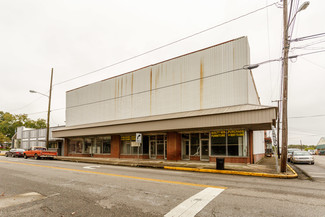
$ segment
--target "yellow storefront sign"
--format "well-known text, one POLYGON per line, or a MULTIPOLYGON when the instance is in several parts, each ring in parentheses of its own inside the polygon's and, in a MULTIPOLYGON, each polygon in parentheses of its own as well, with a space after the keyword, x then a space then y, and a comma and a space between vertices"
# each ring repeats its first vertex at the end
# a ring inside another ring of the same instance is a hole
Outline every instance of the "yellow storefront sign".
POLYGON ((211 137, 225 137, 226 135, 226 131, 227 133, 227 135, 231 137, 240 136, 244 136, 244 132, 246 131, 242 130, 232 130, 224 131, 226 130, 223 130, 219 131, 215 131, 211 132, 211 137))

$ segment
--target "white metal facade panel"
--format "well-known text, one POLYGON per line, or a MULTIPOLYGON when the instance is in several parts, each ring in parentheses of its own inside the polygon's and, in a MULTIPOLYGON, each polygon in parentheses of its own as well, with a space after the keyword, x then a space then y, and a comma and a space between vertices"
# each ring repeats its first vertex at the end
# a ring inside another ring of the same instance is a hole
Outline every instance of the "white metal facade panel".
POLYGON ((246 36, 229 42, 179 57, 112 78, 95 83, 67 92, 66 103, 66 126, 73 126, 108 121, 174 113, 180 112, 222 107, 245 104, 249 104, 249 85, 248 78, 249 70, 242 70, 243 66, 249 65, 249 46, 246 36))
POLYGON ((264 138, 264 131, 253 131, 253 154, 261 154, 265 153, 264 138))

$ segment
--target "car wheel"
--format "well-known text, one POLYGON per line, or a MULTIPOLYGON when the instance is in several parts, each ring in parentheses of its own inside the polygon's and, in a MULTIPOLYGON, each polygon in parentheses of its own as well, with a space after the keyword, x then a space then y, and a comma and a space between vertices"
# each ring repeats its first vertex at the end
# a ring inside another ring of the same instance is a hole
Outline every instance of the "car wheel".
POLYGON ((24 159, 27 159, 27 155, 25 153, 24 155, 24 159))
POLYGON ((8 157, 8 154, 5 154, 5 157, 8 157))
POLYGON ((35 160, 39 160, 37 159, 39 158, 37 154, 35 154, 34 157, 35 160))
POLYGON ((314 165, 314 162, 310 163, 313 165, 314 165))

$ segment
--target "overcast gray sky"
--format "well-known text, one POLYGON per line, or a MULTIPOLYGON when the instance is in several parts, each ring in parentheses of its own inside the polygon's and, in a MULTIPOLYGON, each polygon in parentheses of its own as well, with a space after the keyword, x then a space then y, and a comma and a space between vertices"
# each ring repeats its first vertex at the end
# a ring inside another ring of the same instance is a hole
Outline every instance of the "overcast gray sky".
MULTIPOLYGON (((47 94, 49 89, 50 73, 52 66, 54 70, 54 84, 52 101, 51 126, 61 125, 65 124, 65 91, 75 88, 187 53, 243 36, 248 36, 250 47, 252 64, 281 57, 282 41, 282 9, 274 5, 253 14, 180 42, 124 63, 60 84, 62 82, 115 63, 161 46, 276 2, 269 0, 206 0, 202 1, 182 0, 146 1, 72 0, 0 0, 0 110, 16 114, 27 113, 31 119, 46 118, 47 98, 37 94, 28 93, 31 89, 47 94)), ((325 52, 299 57, 289 64, 289 96, 288 100, 289 132, 289 144, 303 143, 312 145, 317 143, 321 136, 325 136, 325 52), (316 117, 303 117, 321 115, 316 117)), ((281 62, 273 62, 252 70, 262 105, 277 105, 271 102, 280 98, 281 62)), ((292 38, 300 37, 325 32, 325 0, 311 0, 308 8, 297 14, 292 38)), ((292 48, 308 45, 312 42, 321 42, 312 46, 308 46, 303 49, 291 49, 291 55, 313 52, 325 49, 325 37, 291 44, 292 48)))

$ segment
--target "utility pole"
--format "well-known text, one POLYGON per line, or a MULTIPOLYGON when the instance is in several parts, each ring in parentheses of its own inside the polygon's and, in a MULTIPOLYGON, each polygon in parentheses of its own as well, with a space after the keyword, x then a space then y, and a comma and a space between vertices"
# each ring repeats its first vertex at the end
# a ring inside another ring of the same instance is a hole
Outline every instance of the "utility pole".
POLYGON ((277 122, 277 151, 278 159, 280 159, 280 101, 282 100, 275 100, 271 102, 277 102, 278 109, 277 122))
POLYGON ((288 28, 287 7, 287 0, 283 0, 283 38, 284 36, 283 45, 284 52, 283 61, 283 92, 282 97, 283 95, 282 108, 282 141, 281 162, 281 172, 286 172, 287 156, 287 152, 288 132, 287 113, 287 109, 288 87, 288 54, 290 43, 289 45, 288 34, 288 28))
POLYGON ((53 69, 52 67, 51 72, 50 88, 49 95, 48 111, 47 116, 47 126, 46 141, 46 147, 48 150, 49 146, 49 135, 50 115, 51 99, 52 87, 53 73, 53 69))

